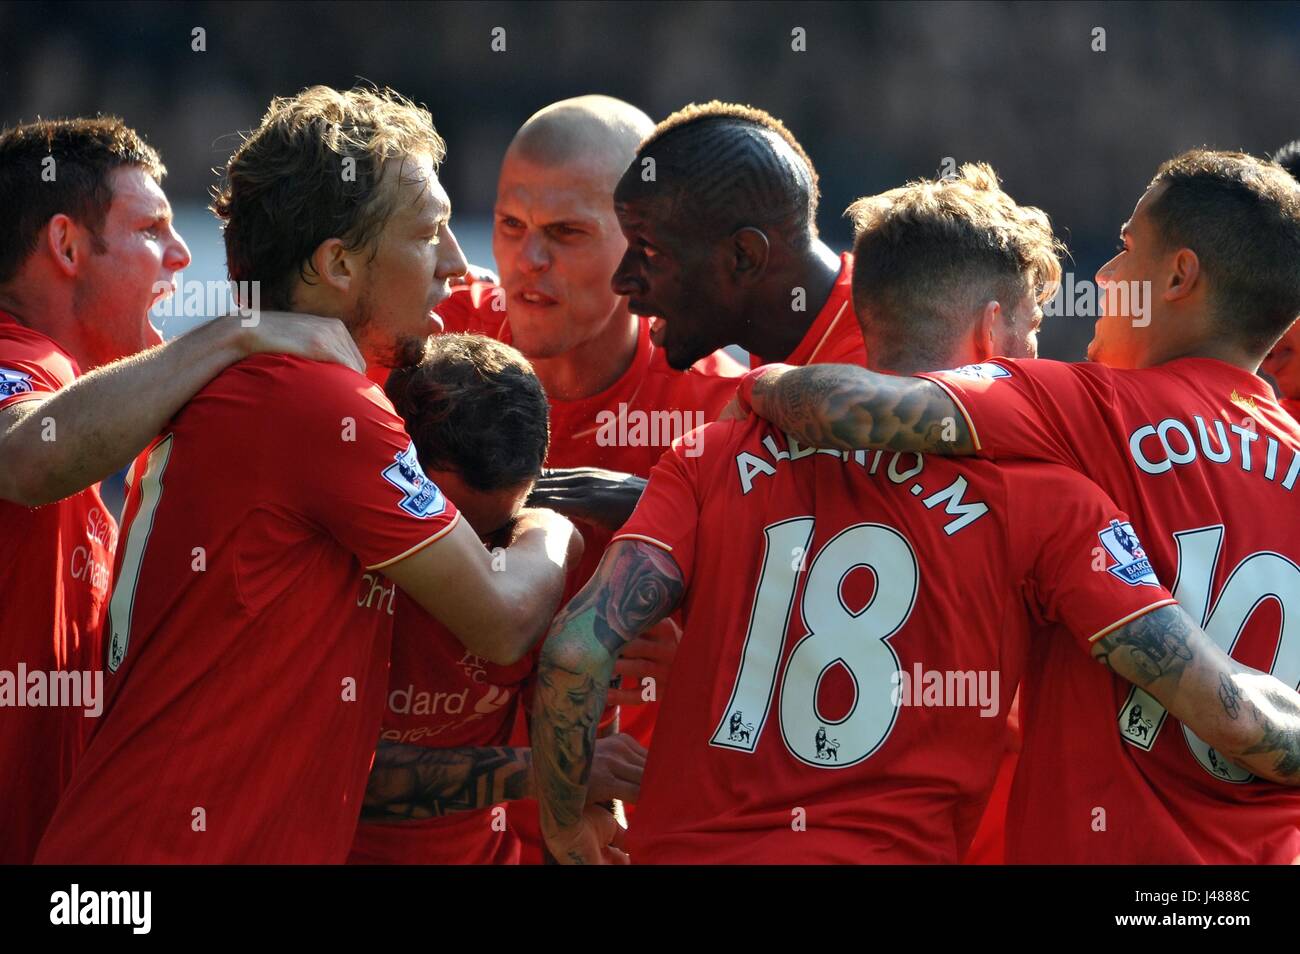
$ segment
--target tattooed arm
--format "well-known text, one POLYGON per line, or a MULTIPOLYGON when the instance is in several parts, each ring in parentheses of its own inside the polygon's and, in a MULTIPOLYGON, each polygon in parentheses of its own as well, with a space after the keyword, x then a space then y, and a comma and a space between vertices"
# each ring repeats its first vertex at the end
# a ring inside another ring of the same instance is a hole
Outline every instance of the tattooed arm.
POLYGON ((1170 605, 1144 615, 1093 644, 1093 657, 1155 697, 1171 714, 1222 755, 1255 775, 1288 785, 1300 785, 1300 695, 1272 676, 1241 665, 1228 656, 1179 607, 1170 605))
POLYGON ((964 456, 976 453, 966 420, 952 399, 939 385, 922 378, 880 374, 854 365, 826 364, 798 368, 768 367, 745 377, 738 395, 742 407, 747 401, 752 410, 807 446, 848 450, 872 448, 964 456))
POLYGON ((486 808, 503 801, 515 800, 531 796, 531 753, 528 748, 492 747, 443 749, 380 741, 363 802, 362 820, 374 822, 387 822, 434 817, 456 812, 486 808))
MULTIPOLYGON (((498 803, 530 797, 534 795, 531 772, 532 750, 526 747, 485 747, 437 748, 380 741, 363 802, 362 820, 372 822, 392 822, 441 816, 449 813, 487 808, 498 803)), ((630 736, 621 734, 597 741, 589 796, 593 801, 617 798, 636 801, 647 751, 630 736)))
POLYGON ((586 863, 607 857, 607 840, 584 808, 591 800, 588 789, 597 729, 616 658, 626 643, 670 614, 680 602, 683 589, 681 572, 671 557, 660 548, 639 541, 623 540, 611 544, 592 578, 555 619, 540 657, 532 733, 535 781, 542 832, 553 855, 563 863, 586 863))

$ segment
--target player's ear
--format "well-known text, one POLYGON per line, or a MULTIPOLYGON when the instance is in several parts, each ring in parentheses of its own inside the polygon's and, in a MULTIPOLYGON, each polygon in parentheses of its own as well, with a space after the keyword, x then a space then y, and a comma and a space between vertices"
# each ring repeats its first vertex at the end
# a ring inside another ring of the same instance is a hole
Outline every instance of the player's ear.
POLYGON ((360 261, 338 238, 329 238, 322 242, 313 253, 310 259, 311 269, 321 283, 342 294, 348 294, 357 278, 360 261))
POLYGON ((1193 293, 1200 278, 1199 258, 1191 248, 1181 248, 1174 255, 1171 269, 1163 294, 1164 301, 1174 301, 1185 298, 1193 293))
POLYGON ((752 227, 744 227, 732 234, 732 273, 739 284, 753 284, 764 273, 770 253, 770 246, 767 236, 759 229, 752 227))
POLYGON ((50 256, 56 268, 68 277, 76 276, 81 252, 79 245, 84 235, 87 239, 86 231, 66 214, 60 213, 51 217, 46 230, 45 250, 50 256))
POLYGON ((996 300, 989 300, 981 307, 974 333, 974 348, 976 363, 981 363, 999 353, 998 342, 998 329, 1003 318, 1001 304, 996 300))

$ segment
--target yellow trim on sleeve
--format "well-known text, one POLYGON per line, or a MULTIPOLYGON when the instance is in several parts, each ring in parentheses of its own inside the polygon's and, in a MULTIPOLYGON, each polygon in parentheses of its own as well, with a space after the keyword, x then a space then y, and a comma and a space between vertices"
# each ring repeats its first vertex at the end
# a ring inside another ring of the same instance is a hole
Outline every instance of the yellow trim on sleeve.
POLYGON ((625 534, 618 534, 611 539, 611 543, 623 540, 634 540, 648 543, 662 549, 671 554, 673 551, 673 547, 655 538, 640 534, 634 533, 629 533, 625 534))
POLYGON ((841 305, 834 318, 806 361, 805 366, 814 365, 816 357, 829 338, 839 322, 849 304, 849 300, 847 298, 841 305))
POLYGON ((450 523, 440 530, 426 539, 393 558, 365 567, 368 570, 379 570, 403 560, 421 550, 449 533, 458 523, 461 516, 458 510, 450 523))
POLYGON ((982 451, 982 445, 972 418, 959 397, 944 381, 929 375, 921 375, 927 380, 940 386, 953 401, 965 420, 973 441, 976 451, 982 451))
POLYGON ((1177 605, 1177 600, 1170 598, 1155 603, 1136 611, 1113 623, 1089 638, 1088 642, 1093 643, 1138 618, 1160 608, 1170 605, 1177 605))

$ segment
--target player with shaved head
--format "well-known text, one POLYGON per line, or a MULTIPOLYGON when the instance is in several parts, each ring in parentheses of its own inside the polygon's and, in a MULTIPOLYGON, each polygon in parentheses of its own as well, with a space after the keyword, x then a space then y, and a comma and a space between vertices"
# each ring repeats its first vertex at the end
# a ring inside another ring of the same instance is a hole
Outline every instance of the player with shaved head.
POLYGON ((864 363, 865 354, 851 299, 852 254, 837 255, 818 237, 816 218, 819 196, 818 177, 810 158, 782 122, 760 109, 718 102, 689 105, 666 119, 642 145, 618 183, 614 205, 629 245, 613 282, 616 291, 628 296, 634 313, 654 316, 655 340, 664 347, 672 367, 684 368, 716 348, 735 343, 749 351, 754 365, 776 360, 795 365, 834 362, 864 363))
MULTIPOLYGON (((477 331, 514 345, 530 360, 548 396, 552 436, 546 463, 548 468, 600 468, 619 473, 606 476, 589 469, 548 474, 540 480, 532 502, 557 509, 578 520, 587 544, 580 579, 591 576, 611 535, 631 508, 599 513, 592 494, 620 486, 623 473, 644 479, 672 440, 717 417, 730 398, 742 367, 723 353, 702 352, 689 362, 670 365, 663 349, 653 340, 648 320, 635 315, 609 282, 627 247, 614 211, 613 190, 643 141, 655 128, 648 116, 633 105, 607 96, 587 95, 561 101, 539 110, 520 127, 502 160, 494 218, 493 248, 501 284, 478 282, 457 288, 439 310, 448 331, 477 331)), ((649 672, 638 652, 665 656, 673 647, 645 642, 634 650, 621 672, 636 683, 611 698, 616 702, 645 704, 624 710, 621 727, 648 745, 656 705, 643 699, 641 679, 649 672)), ((643 480, 630 481, 633 503, 643 480)))

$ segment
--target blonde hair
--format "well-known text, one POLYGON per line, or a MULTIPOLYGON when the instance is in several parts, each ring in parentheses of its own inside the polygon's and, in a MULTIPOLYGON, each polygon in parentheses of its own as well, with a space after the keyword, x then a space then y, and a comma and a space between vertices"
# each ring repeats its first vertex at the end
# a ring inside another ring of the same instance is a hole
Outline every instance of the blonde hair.
POLYGON ((1066 247, 1054 236, 1049 217, 1039 208, 1019 205, 1001 187, 995 171, 986 163, 964 163, 956 174, 933 180, 915 180, 901 187, 855 201, 846 212, 855 226, 853 293, 859 319, 881 344, 872 357, 890 367, 890 351, 936 367, 943 365, 955 342, 970 329, 965 322, 984 301, 997 299, 1008 311, 1029 293, 1042 303, 1052 296, 1062 277, 1060 258, 1066 247))
POLYGON ((295 96, 274 98, 258 127, 246 137, 227 164, 223 186, 216 191, 212 210, 223 221, 228 268, 233 281, 260 280, 262 300, 271 308, 288 309, 295 278, 307 278, 310 256, 325 239, 340 238, 350 249, 372 248, 396 206, 399 181, 391 188, 382 185, 385 166, 390 161, 430 155, 436 168, 446 154, 446 145, 435 129, 429 111, 390 89, 356 88, 343 92, 324 86, 313 86, 295 96))

